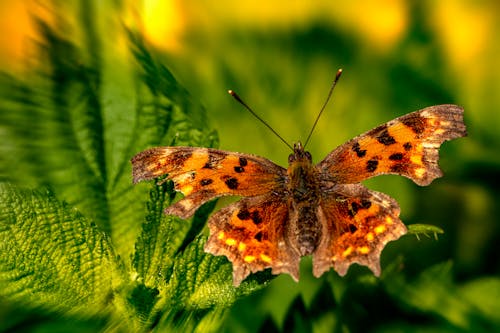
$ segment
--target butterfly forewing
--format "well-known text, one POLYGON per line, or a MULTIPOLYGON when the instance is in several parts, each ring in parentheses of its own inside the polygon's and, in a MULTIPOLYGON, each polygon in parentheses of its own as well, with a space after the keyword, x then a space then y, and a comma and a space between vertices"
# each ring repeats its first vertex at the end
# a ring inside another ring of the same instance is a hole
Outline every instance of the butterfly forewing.
POLYGON ((242 154, 207 148, 185 147, 158 147, 147 150, 136 155, 132 160, 134 182, 149 179, 153 179, 164 175, 174 182, 175 188, 186 196, 174 205, 167 208, 166 212, 184 218, 191 216, 200 205, 216 197, 227 195, 254 196, 269 193, 272 189, 276 190, 283 185, 286 170, 266 159, 248 154, 242 154))
POLYGON ((466 130, 463 121, 463 109, 455 105, 440 105, 430 107, 405 115, 373 129, 355 138, 340 146, 327 156, 318 166, 326 178, 341 184, 353 184, 380 174, 398 174, 409 178, 419 185, 427 185, 434 179, 440 177, 442 173, 438 166, 439 148, 444 141, 466 136, 466 130))

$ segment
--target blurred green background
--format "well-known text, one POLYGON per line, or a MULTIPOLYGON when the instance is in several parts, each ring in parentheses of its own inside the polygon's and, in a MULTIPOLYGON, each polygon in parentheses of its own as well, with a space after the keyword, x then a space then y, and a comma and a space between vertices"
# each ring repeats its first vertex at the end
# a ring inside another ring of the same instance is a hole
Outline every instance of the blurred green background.
MULTIPOLYGON (((337 2, 329 1, 275 1, 263 4, 252 1, 106 1, 94 3, 92 25, 100 46, 118 60, 114 66, 128 63, 123 25, 140 31, 162 61, 196 100, 206 107, 209 126, 218 130, 221 149, 257 154, 285 166, 289 149, 230 97, 226 90, 233 89, 289 142, 304 140, 326 96, 337 69, 343 67, 344 73, 308 147, 316 163, 338 145, 359 134, 393 118, 430 105, 451 103, 463 106, 469 137, 443 144, 440 163, 445 176, 424 189, 401 177, 383 176, 366 182, 367 186, 391 195, 401 205, 401 218, 406 224, 425 223, 438 226, 446 232, 439 239, 409 236, 388 245, 382 255, 382 267, 398 258, 408 279, 437 263, 450 262, 454 287, 482 278, 498 277, 500 270, 500 227, 498 213, 500 166, 500 61, 500 3, 495 0, 473 1, 469 0, 415 1, 394 0, 337 2)), ((259 292, 237 302, 225 319, 224 326, 228 332, 256 332, 266 319, 281 327, 291 303, 301 294, 306 307, 312 307, 313 299, 327 280, 335 295, 340 294, 361 276, 369 276, 365 268, 352 267, 346 278, 340 279, 333 270, 318 280, 312 277, 310 259, 302 261, 300 282, 295 284, 289 276, 280 276, 259 292)), ((56 1, 1 1, 0 69, 14 76, 25 77, 36 55, 32 46, 37 40, 37 27, 31 23, 34 16, 41 17, 49 22, 62 15, 68 28, 79 24, 72 4, 56 1)), ((370 311, 384 309, 384 298, 378 303, 358 310, 371 320, 379 314, 370 315, 370 311)), ((78 29, 71 28, 64 34, 73 34, 78 41, 78 29)), ((2 156, 2 163, 8 163, 10 157, 2 156)), ((490 291, 500 296, 498 288, 490 291)), ((500 313, 500 307, 489 310, 500 313)))

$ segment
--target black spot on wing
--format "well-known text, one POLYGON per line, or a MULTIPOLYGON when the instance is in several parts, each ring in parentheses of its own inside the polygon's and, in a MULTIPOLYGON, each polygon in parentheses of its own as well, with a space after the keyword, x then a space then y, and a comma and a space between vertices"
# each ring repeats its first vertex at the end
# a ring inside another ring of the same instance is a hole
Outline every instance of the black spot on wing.
POLYGON ((389 133, 386 127, 377 135, 376 139, 382 144, 387 146, 396 143, 396 141, 389 133))
POLYGON ((374 159, 372 159, 368 161, 367 160, 366 169, 369 172, 374 172, 378 167, 379 161, 374 159))
POLYGON ((251 214, 251 218, 255 225, 256 223, 257 225, 261 223, 262 222, 262 218, 260 216, 258 211, 253 211, 251 214))
POLYGON ((352 216, 356 215, 359 209, 359 206, 357 202, 352 202, 350 212, 352 215, 352 216))
POLYGON ((238 188, 239 184, 237 179, 233 177, 229 178, 228 178, 224 181, 227 187, 232 190, 236 190, 238 188))
POLYGON ((238 212, 237 217, 241 220, 246 220, 250 219, 250 213, 247 209, 243 209, 238 212))
POLYGON ((364 209, 368 209, 370 208, 372 204, 371 201, 370 201, 366 199, 362 199, 361 202, 361 207, 364 209))
POLYGON ((401 121, 406 126, 412 129, 413 133, 420 134, 424 132, 426 127, 426 122, 425 118, 423 118, 417 115, 413 115, 401 121))
POLYGON ((255 211, 250 212, 250 211, 246 209, 242 209, 237 213, 237 217, 241 220, 253 220, 251 221, 255 224, 260 224, 262 221, 262 219, 258 211, 255 210, 255 211))
POLYGON ((401 153, 395 153, 389 156, 389 160, 398 161, 402 160, 403 158, 403 154, 401 153))
POLYGON ((261 231, 260 231, 254 236, 254 240, 255 239, 259 242, 263 241, 262 240, 262 236, 263 236, 261 231))
POLYGON ((361 158, 365 156, 366 154, 366 150, 364 149, 365 150, 360 149, 360 146, 359 142, 355 142, 352 147, 352 149, 355 153, 356 151, 357 156, 361 158))
POLYGON ((410 142, 406 142, 403 146, 406 151, 408 151, 412 149, 412 144, 410 142))
POLYGON ((248 163, 246 158, 244 157, 239 157, 239 163, 241 167, 245 167, 247 164, 248 163))
POLYGON ((244 172, 245 171, 243 167, 239 166, 235 166, 234 169, 235 172, 240 173, 244 172))
POLYGON ((368 209, 370 208, 372 204, 371 201, 364 199, 362 199, 360 203, 356 202, 352 202, 349 209, 348 214, 350 217, 354 217, 358 212, 361 209, 368 209))
POLYGON ((205 178, 205 179, 200 180, 200 184, 203 186, 206 186, 211 184, 212 182, 213 184, 213 180, 209 178, 205 178))

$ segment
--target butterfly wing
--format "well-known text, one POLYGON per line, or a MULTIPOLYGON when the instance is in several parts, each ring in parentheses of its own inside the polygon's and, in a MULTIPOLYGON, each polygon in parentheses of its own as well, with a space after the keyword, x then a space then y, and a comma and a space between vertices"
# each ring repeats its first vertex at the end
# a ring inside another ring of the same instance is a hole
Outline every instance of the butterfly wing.
POLYGON ((176 215, 182 218, 188 218, 204 203, 214 198, 226 195, 255 196, 267 193, 273 190, 278 191, 286 174, 286 170, 266 159, 248 154, 242 154, 207 148, 185 147, 158 147, 149 149, 138 154, 132 158, 133 174, 134 183, 144 180, 153 179, 163 175, 174 182, 175 189, 186 196, 179 201, 165 210, 166 214, 176 215))
POLYGON ((439 148, 444 141, 466 136, 466 130, 463 120, 463 109, 455 105, 439 105, 429 107, 403 116, 375 128, 355 138, 340 146, 327 156, 318 166, 321 172, 331 181, 342 184, 352 184, 380 174, 398 174, 409 178, 419 185, 427 185, 434 179, 440 177, 442 173, 438 166, 439 148))
POLYGON ((222 209, 211 216, 208 222, 210 234, 204 250, 215 255, 224 255, 233 263, 233 283, 236 287, 251 273, 271 268, 273 274, 287 273, 298 281, 300 257, 287 243, 284 231, 288 218, 288 208, 283 196, 272 193, 260 196, 244 198, 222 209))
POLYGON ((331 190, 324 194, 318 210, 318 218, 323 227, 323 236, 319 246, 313 255, 313 273, 317 278, 332 267, 342 276, 346 274, 349 267, 354 262, 368 267, 376 276, 380 276, 380 255, 386 243, 397 239, 406 233, 407 229, 399 218, 400 209, 396 201, 383 193, 369 190, 361 184, 351 184, 347 185, 337 185, 331 190))

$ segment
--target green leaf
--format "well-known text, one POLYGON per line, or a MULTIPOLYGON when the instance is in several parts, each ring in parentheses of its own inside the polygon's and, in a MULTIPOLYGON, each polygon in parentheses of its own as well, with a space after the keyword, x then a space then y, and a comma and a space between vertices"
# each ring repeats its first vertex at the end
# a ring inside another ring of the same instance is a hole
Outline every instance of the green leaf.
POLYGON ((50 193, 41 193, 37 191, 23 190, 1 182, 0 187, 0 272, 0 296, 21 302, 32 307, 41 307, 55 311, 93 315, 109 311, 110 301, 109 297, 112 293, 113 285, 119 284, 119 270, 109 239, 76 210, 59 201, 50 193))
POLYGON ((218 141, 216 133, 207 127, 205 110, 189 96, 166 67, 153 58, 140 36, 131 32, 125 33, 119 23, 106 20, 104 12, 99 16, 94 17, 92 2, 83 1, 73 9, 83 21, 73 27, 84 36, 82 40, 41 20, 36 20, 42 38, 27 81, 5 75, 0 76, 0 98, 2 105, 0 116, 0 154, 5 160, 0 163, 0 179, 24 186, 36 187, 49 185, 58 197, 75 206, 88 218, 109 234, 117 251, 126 259, 132 254, 135 240, 140 231, 148 189, 142 185, 132 189, 129 159, 140 151, 153 146, 172 145, 216 146, 218 141), (84 24, 89 15, 105 23, 108 36, 128 36, 130 51, 126 56, 118 56, 110 42, 105 49, 99 47, 92 24, 84 24))
POLYGON ((180 300, 188 309, 201 309, 213 307, 227 307, 231 305, 236 301, 237 297, 249 290, 255 290, 256 286, 244 286, 240 289, 235 288, 232 284, 232 265, 223 257, 218 257, 205 253, 203 249, 206 240, 206 236, 198 236, 186 249, 182 254, 177 257, 173 267, 173 272, 172 277, 169 281, 168 286, 172 299, 180 300))
POLYGON ((221 257, 208 256, 203 250, 205 239, 200 236, 181 254, 177 257, 174 264, 172 277, 169 281, 168 292, 172 294, 171 298, 179 300, 190 308, 206 308, 214 305, 215 297, 210 301, 211 297, 204 292, 197 289, 208 280, 215 280, 219 288, 222 283, 230 279, 230 265, 223 266, 224 273, 218 273, 219 268, 223 265, 224 261, 221 257))
MULTIPOLYGON (((411 282, 407 282, 400 276, 386 277, 383 281, 387 291, 396 299, 411 311, 430 315, 440 320, 442 324, 466 331, 494 331, 493 323, 476 307, 477 301, 471 302, 465 297, 464 297, 453 283, 451 271, 453 266, 450 262, 436 265, 423 272, 411 282)), ((485 297, 491 301, 491 298, 484 293, 490 292, 485 288, 478 288, 482 293, 481 297, 485 297)), ((465 294, 471 296, 472 289, 464 289, 465 294)), ((494 288, 493 293, 498 292, 494 288)))
POLYGON ((171 182, 166 182, 161 185, 152 187, 150 191, 149 200, 146 205, 147 209, 147 214, 144 222, 142 226, 142 231, 136 242, 134 255, 132 263, 135 271, 138 275, 138 279, 147 286, 157 288, 162 286, 170 277, 176 249, 182 241, 183 230, 185 230, 189 227, 189 223, 173 216, 165 216, 163 210, 171 201, 169 197, 173 191, 171 182), (167 187, 171 188, 167 193, 167 187))
POLYGON ((468 282, 460 288, 459 292, 468 302, 476 307, 484 316, 488 318, 497 325, 498 329, 500 329, 500 278, 496 277, 484 277, 468 282))
POLYGON ((312 324, 306 309, 305 305, 301 296, 297 296, 288 310, 285 320, 284 325, 284 332, 312 332, 312 324))
POLYGON ((176 327, 217 327, 226 309, 238 298, 261 287, 254 278, 239 289, 232 287, 230 262, 221 257, 214 257, 203 252, 205 237, 199 235, 214 203, 206 204, 189 222, 164 214, 163 210, 175 197, 171 185, 132 184, 130 158, 148 147, 162 145, 218 146, 217 134, 208 127, 204 108, 192 99, 167 68, 153 56, 139 33, 124 30, 121 24, 108 20, 107 12, 94 16, 93 2, 82 1, 64 8, 79 18, 69 24, 84 38, 76 39, 78 35, 41 20, 36 20, 40 35, 39 49, 26 79, 0 74, 0 99, 2 106, 0 117, 0 157, 0 180, 16 184, 2 186, 2 239, 9 240, 2 243, 2 295, 5 299, 34 307, 39 306, 68 315, 85 313, 105 317, 112 327, 128 327, 135 331, 148 330, 160 323, 176 327), (122 35, 129 42, 126 55, 116 53, 111 43, 100 44, 94 26, 88 22, 92 19, 106 26, 107 37, 122 35), (40 190, 17 190, 17 186, 36 188, 40 190), (48 188, 53 191, 50 195, 39 189, 48 188), (175 318, 185 318, 180 324, 175 318))
POLYGON ((272 318, 272 317, 268 315, 265 319, 260 327, 258 332, 261 333, 279 333, 280 331, 276 324, 272 318))

